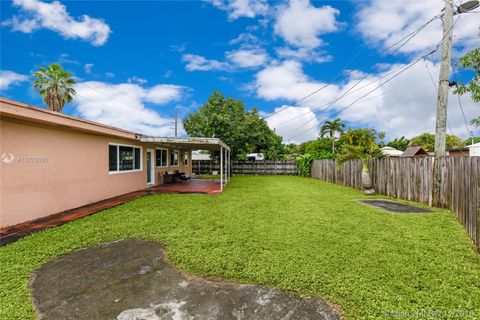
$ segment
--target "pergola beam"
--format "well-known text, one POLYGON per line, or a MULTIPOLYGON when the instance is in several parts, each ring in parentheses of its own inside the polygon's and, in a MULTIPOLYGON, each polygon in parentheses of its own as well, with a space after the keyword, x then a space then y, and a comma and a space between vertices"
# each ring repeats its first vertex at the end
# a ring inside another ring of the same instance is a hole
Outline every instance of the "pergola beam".
POLYGON ((173 147, 203 150, 219 150, 222 148, 229 151, 230 147, 218 138, 198 138, 194 137, 184 138, 162 137, 146 136, 141 136, 139 141, 143 142, 160 143, 165 145, 169 145, 173 147))

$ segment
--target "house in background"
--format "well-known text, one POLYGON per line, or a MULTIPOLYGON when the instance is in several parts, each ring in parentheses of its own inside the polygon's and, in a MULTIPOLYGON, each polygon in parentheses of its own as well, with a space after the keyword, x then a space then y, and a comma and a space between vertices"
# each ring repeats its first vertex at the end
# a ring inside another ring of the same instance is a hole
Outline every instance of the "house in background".
POLYGON ((251 153, 246 155, 247 159, 247 160, 252 161, 261 161, 265 160, 263 153, 251 153))
POLYGON ((209 153, 201 152, 204 150, 195 150, 193 151, 192 152, 192 161, 199 160, 211 160, 211 157, 209 153))
MULTIPOLYGON (((218 138, 184 138, 152 137, 51 111, 0 97, 0 118, 1 150, 0 175, 1 179, 0 194, 0 227, 9 226, 43 217, 135 191, 162 184, 166 175, 178 171, 190 176, 192 172, 191 159, 193 150, 205 150, 220 151, 224 159, 229 159, 230 148, 218 138)), ((220 188, 223 189, 224 175, 222 171, 220 188)))
POLYGON ((417 146, 415 147, 410 147, 405 150, 402 154, 401 157, 426 157, 431 156, 428 152, 423 149, 422 147, 417 146))
POLYGON ((462 157, 469 156, 469 150, 466 146, 465 148, 457 148, 449 149, 447 152, 448 156, 457 157, 462 157))
POLYGON ((398 150, 394 148, 389 146, 385 146, 385 147, 380 148, 380 150, 385 156, 392 157, 397 157, 401 156, 404 152, 400 150, 398 150))
POLYGON ((467 149, 468 147, 469 152, 469 156, 480 156, 480 142, 466 146, 467 149))

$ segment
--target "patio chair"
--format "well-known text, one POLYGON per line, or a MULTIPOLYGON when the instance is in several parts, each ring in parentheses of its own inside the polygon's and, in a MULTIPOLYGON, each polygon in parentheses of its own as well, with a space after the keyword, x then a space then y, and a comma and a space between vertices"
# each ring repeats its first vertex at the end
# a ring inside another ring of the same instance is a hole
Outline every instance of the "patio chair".
POLYGON ((179 178, 181 182, 186 182, 190 183, 191 181, 191 177, 186 175, 185 173, 180 173, 179 178))
POLYGON ((164 173, 164 177, 163 182, 167 184, 169 184, 175 182, 175 180, 174 173, 171 171, 167 171, 164 173))

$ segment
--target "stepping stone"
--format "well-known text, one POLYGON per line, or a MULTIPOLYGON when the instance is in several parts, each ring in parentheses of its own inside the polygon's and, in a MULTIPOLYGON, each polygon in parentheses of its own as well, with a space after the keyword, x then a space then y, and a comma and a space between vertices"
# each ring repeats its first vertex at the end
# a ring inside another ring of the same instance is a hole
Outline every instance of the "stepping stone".
POLYGON ((34 273, 31 280, 32 298, 39 317, 43 319, 87 319, 148 320, 173 319, 178 320, 199 319, 310 319, 339 320, 340 316, 337 310, 319 298, 305 297, 263 286, 232 283, 227 281, 214 281, 195 276, 190 276, 173 267, 165 260, 164 250, 160 244, 136 239, 128 239, 76 251, 46 264, 34 273))
POLYGON ((399 202, 391 200, 381 199, 360 199, 358 201, 374 207, 378 208, 394 213, 435 213, 431 209, 422 208, 399 202))

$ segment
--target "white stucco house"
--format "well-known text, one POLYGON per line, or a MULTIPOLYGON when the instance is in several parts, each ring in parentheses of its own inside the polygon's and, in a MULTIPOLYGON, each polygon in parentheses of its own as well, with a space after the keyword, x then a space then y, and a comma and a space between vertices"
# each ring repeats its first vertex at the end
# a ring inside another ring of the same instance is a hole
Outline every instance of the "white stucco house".
POLYGON ((466 146, 469 150, 469 156, 480 156, 480 142, 466 146))
POLYGON ((201 150, 196 150, 192 151, 192 160, 211 160, 211 157, 209 153, 202 153, 201 150))
POLYGON ((401 156, 404 152, 400 150, 398 150, 394 148, 389 146, 385 146, 380 149, 382 153, 386 156, 393 157, 397 157, 401 156))

